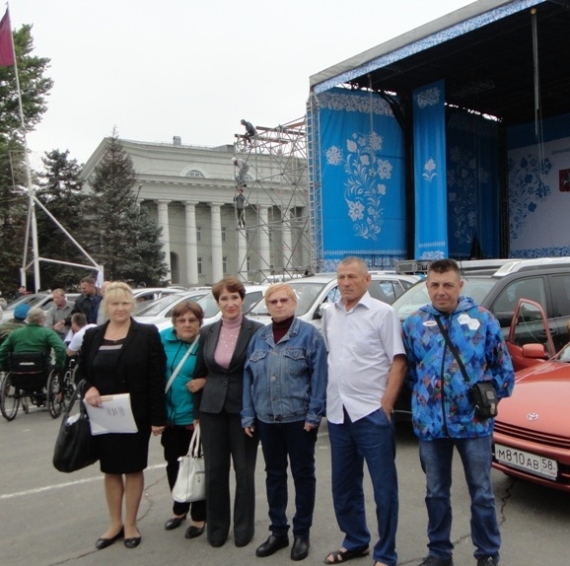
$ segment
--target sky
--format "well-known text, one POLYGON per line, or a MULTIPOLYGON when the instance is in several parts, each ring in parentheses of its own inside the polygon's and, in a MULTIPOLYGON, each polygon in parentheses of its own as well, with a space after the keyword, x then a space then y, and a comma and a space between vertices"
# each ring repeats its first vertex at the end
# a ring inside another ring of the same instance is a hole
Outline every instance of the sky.
POLYGON ((55 81, 43 120, 27 139, 33 165, 38 166, 44 153, 54 149, 69 150, 70 157, 85 163, 105 136, 109 136, 115 126, 120 138, 138 141, 171 143, 173 136, 181 136, 182 144, 211 147, 234 143, 234 134, 244 132, 239 120, 243 118, 261 126, 276 127, 304 116, 311 75, 469 4, 471 0, 286 0, 161 0, 11 0, 9 4, 13 30, 26 23, 33 26, 34 54, 52 60, 46 74, 55 81))

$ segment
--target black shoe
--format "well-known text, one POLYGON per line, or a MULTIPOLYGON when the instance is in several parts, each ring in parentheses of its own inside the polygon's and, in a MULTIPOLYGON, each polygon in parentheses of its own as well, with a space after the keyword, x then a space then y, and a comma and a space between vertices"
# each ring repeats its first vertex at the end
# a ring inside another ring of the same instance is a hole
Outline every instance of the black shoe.
POLYGON ((195 538, 203 534, 205 527, 206 526, 198 527, 194 525, 190 525, 187 529, 185 533, 185 538, 190 539, 195 538))
POLYGON ((453 566, 453 562, 452 558, 446 559, 439 559, 433 556, 427 556, 422 562, 419 566, 453 566))
POLYGON ((209 541, 210 545, 215 548, 217 548, 222 547, 225 543, 227 539, 220 539, 218 540, 213 540, 209 541))
POLYGON ((308 555, 310 546, 309 538, 301 537, 295 537, 293 545, 291 551, 291 560, 298 561, 305 559, 308 555))
POLYGON ((186 518, 186 515, 185 515, 181 517, 173 517, 167 520, 164 525, 165 530, 172 530, 178 528, 186 518))
POLYGON ((282 536, 278 537, 271 534, 266 541, 256 549, 256 557, 267 557, 273 555, 277 551, 281 549, 289 546, 289 540, 287 536, 282 536))
POLYGON ((140 534, 138 537, 127 538, 124 540, 124 544, 126 548, 132 549, 137 547, 141 542, 141 538, 140 534))
POLYGON ((99 550, 103 549, 113 544, 124 536, 124 529, 122 528, 114 537, 110 538, 100 538, 96 540, 95 547, 99 550))
POLYGON ((477 566, 498 566, 499 562, 498 558, 494 556, 486 556, 488 557, 479 558, 477 562, 477 566))

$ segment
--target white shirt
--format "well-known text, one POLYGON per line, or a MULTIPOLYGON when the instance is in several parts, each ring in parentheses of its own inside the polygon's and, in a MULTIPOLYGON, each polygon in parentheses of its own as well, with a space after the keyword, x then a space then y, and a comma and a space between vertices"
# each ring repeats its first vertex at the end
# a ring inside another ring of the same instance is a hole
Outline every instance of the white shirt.
POLYGON ((323 334, 328 351, 327 419, 334 424, 344 423, 343 406, 353 422, 370 414, 379 408, 387 385, 388 376, 394 357, 405 353, 402 338, 401 324, 394 309, 389 305, 372 298, 368 291, 351 310, 346 311, 342 298, 324 311, 323 326, 323 334))
POLYGON ((78 352, 81 348, 85 332, 90 328, 98 325, 91 323, 83 327, 78 331, 74 335, 69 344, 68 349, 74 352, 78 352))

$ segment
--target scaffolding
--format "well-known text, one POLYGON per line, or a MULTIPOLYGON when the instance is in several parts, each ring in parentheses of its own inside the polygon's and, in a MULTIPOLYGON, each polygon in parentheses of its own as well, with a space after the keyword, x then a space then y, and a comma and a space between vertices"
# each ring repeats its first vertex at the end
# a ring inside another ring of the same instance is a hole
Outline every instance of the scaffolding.
POLYGON ((289 279, 314 272, 314 248, 312 244, 307 152, 305 119, 301 118, 274 128, 256 126, 257 133, 251 140, 245 134, 235 134, 234 154, 236 158, 245 160, 249 168, 243 188, 249 214, 245 227, 240 223, 236 208, 237 254, 238 272, 243 279, 261 282, 273 282, 289 279), (248 268, 248 257, 253 268, 252 257, 256 258, 257 269, 248 268), (252 211, 256 220, 253 224, 248 220, 252 218, 252 211))

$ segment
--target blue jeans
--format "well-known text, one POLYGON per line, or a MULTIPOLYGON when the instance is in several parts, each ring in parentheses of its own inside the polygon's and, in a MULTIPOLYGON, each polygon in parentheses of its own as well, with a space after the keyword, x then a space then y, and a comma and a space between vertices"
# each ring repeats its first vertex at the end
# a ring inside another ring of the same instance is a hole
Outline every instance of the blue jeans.
POLYGON ((288 499, 287 477, 288 457, 290 462, 295 488, 295 514, 293 518, 293 533, 295 537, 308 538, 312 522, 315 503, 316 486, 315 465, 315 446, 317 435, 317 428, 308 431, 304 431, 305 420, 288 423, 274 423, 270 424, 256 421, 266 466, 266 490, 269 507, 270 531, 277 537, 287 536, 289 527, 286 514, 288 499))
POLYGON ((363 464, 366 460, 373 487, 379 536, 379 541, 374 545, 373 559, 389 566, 394 566, 397 561, 395 544, 398 516, 398 499, 397 476, 395 464, 395 443, 394 426, 388 419, 381 408, 353 423, 345 412, 344 424, 328 423, 332 463, 332 487, 334 508, 338 524, 345 536, 342 546, 350 550, 369 544, 371 537, 366 523, 363 484, 364 471, 363 464))
POLYGON ((441 439, 419 442, 421 467, 426 475, 426 502, 428 517, 429 554, 439 559, 447 559, 451 557, 453 548, 450 538, 452 515, 450 495, 453 450, 456 446, 462 461, 471 500, 471 535, 473 544, 476 548, 474 555, 476 559, 488 556, 494 556, 498 558, 501 541, 495 507, 495 500, 491 484, 492 436, 471 439, 441 439))

